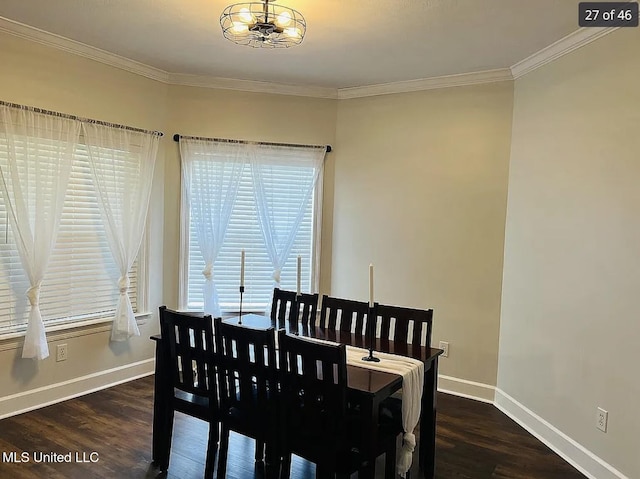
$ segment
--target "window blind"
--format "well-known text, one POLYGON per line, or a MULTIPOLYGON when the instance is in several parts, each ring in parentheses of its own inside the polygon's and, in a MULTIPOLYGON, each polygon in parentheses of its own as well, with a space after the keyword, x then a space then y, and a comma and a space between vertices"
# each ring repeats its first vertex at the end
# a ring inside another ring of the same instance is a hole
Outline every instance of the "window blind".
MULTIPOLYGON (((57 240, 41 286, 40 307, 45 325, 49 325, 103 317, 114 311, 119 292, 116 285, 119 273, 108 246, 100 213, 85 146, 80 144, 76 150, 70 179, 65 198, 57 240)), ((30 306, 25 294, 30 285, 22 267, 8 219, 5 198, 0 193, 0 334, 25 330, 30 306)), ((138 262, 136 262, 129 273, 131 284, 129 293, 133 308, 137 312, 138 262)), ((122 169, 120 175, 130 174, 137 164, 122 151, 122 169)), ((6 140, 0 136, 0 166, 6 168, 8 164, 6 140)), ((16 143, 17 156, 21 157, 28 138, 16 143)), ((42 145, 42 139, 38 139, 41 155, 37 161, 47 161, 46 150, 42 145)), ((27 202, 33 202, 34 198, 27 198, 27 202)))
MULTIPOLYGON (((223 312, 236 312, 239 307, 239 290, 241 249, 246 251, 245 271, 245 292, 243 298, 243 311, 263 311, 270 301, 273 291, 273 266, 268 256, 259 225, 254 196, 253 182, 250 164, 245 164, 239 186, 237 197, 222 248, 214 264, 214 276, 223 312)), ((274 165, 271 170, 276 179, 274 189, 269 191, 276 223, 289 221, 304 195, 304 187, 315 174, 314 168, 288 165, 274 165)), ((281 272, 281 289, 296 290, 297 256, 301 256, 302 267, 301 286, 303 292, 309 292, 313 283, 311 278, 314 237, 314 199, 307 204, 301 225, 288 259, 281 272)), ((187 309, 203 310, 203 285, 205 280, 202 272, 205 266, 198 244, 194 217, 190 214, 188 248, 187 309)), ((206 174, 206 169, 195 166, 194 176, 206 174)), ((196 188, 205 181, 193 181, 192 188, 196 188)))

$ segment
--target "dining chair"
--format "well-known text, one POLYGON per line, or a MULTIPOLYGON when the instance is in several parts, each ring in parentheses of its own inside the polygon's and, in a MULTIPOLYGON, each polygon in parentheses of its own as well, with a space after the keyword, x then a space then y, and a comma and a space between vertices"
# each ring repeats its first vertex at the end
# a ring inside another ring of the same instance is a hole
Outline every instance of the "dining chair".
MULTIPOLYGON (((200 419, 209 422, 209 431, 205 467, 205 477, 212 477, 215 456, 218 445, 219 410, 215 371, 213 324, 211 316, 201 316, 174 311, 161 306, 159 311, 162 339, 168 353, 168 371, 163 371, 169 379, 170 388, 168 402, 170 408, 164 426, 164 446, 166 450, 166 458, 170 457, 173 424, 175 410, 200 419)), ((169 458, 166 464, 159 465, 163 471, 169 470, 169 458)))
POLYGON ((323 295, 321 308, 320 325, 321 329, 337 330, 345 332, 355 331, 355 334, 364 335, 365 320, 369 311, 369 306, 367 302, 358 301, 339 298, 323 295), (341 321, 338 326, 338 319, 341 321))
MULTIPOLYGON (((291 455, 295 454, 316 464, 318 478, 335 476, 339 479, 345 479, 364 466, 364 457, 358 448, 361 442, 362 420, 368 420, 360 415, 354 415, 348 407, 346 350, 344 345, 319 342, 303 337, 289 335, 282 329, 278 334, 281 395, 280 407, 281 415, 280 451, 283 458, 281 478, 288 479, 290 475, 291 455)), ((380 444, 385 444, 386 460, 385 479, 395 478, 395 454, 397 431, 389 432, 380 428, 378 435, 380 444)))
POLYGON ((297 294, 296 292, 274 288, 271 313, 271 319, 278 329, 283 328, 293 331, 298 331, 299 327, 306 328, 315 325, 319 295, 306 293, 297 294))
POLYGON ((278 388, 277 383, 276 354, 274 329, 253 329, 242 325, 226 323, 220 318, 214 320, 215 329, 217 374, 219 387, 221 432, 217 477, 221 479, 226 477, 227 458, 230 430, 252 438, 256 440, 256 460, 262 460, 262 446, 266 444, 266 469, 268 477, 275 476, 274 467, 278 465, 276 450, 278 441, 276 436, 278 413, 276 405, 278 388))

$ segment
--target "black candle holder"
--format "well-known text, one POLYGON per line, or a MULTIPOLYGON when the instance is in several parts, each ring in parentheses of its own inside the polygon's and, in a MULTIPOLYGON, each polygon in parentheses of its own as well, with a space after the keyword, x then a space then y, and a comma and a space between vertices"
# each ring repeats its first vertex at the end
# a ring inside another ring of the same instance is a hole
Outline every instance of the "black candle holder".
POLYGON ((240 286, 239 288, 240 298, 239 317, 238 324, 241 325, 242 325, 242 312, 243 298, 243 294, 245 289, 244 286, 240 286))
POLYGON ((368 316, 367 321, 367 331, 366 331, 369 341, 369 355, 362 358, 363 361, 372 362, 380 362, 380 358, 374 357, 373 352, 375 341, 375 335, 377 319, 377 303, 369 306, 368 316))

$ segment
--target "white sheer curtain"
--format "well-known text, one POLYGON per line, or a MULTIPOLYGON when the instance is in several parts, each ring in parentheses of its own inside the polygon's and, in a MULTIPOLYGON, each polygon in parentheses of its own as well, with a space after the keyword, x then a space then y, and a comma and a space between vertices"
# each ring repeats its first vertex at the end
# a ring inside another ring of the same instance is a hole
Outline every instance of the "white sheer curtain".
POLYGON ((123 341, 140 334, 127 292, 129 287, 128 273, 138 253, 143 236, 149 204, 159 139, 159 135, 90 123, 83 123, 82 126, 102 218, 104 223, 107 240, 114 259, 120 271, 118 286, 120 293, 116 307, 111 337, 112 341, 123 341))
MULTIPOLYGON (((271 145, 253 145, 252 149, 251 162, 254 191, 259 222, 266 248, 273 267, 274 287, 280 288, 281 271, 289 256, 305 212, 305 208, 313 196, 315 185, 323 171, 326 147, 291 147, 271 145), (283 198, 283 193, 280 187, 282 175, 277 171, 284 168, 296 170, 296 189, 289 188, 286 193, 286 202, 279 202, 279 198, 283 198)), ((266 311, 270 311, 272 305, 268 303, 266 311)))
POLYGON ((6 148, 8 163, 0 165, 0 190, 3 195, 16 245, 22 264, 31 285, 26 293, 31 306, 22 357, 27 358, 45 359, 49 355, 44 326, 39 307, 40 289, 56 239, 66 191, 81 126, 77 121, 4 105, 0 105, 0 130, 1 148, 6 148))
POLYGON ((222 247, 237 195, 239 183, 243 173, 244 165, 248 162, 250 145, 235 143, 188 139, 180 139, 180 151, 182 162, 183 183, 192 218, 196 227, 198 245, 205 264, 202 274, 206 278, 203 288, 204 312, 215 317, 221 317, 220 304, 213 271, 215 261, 222 247))

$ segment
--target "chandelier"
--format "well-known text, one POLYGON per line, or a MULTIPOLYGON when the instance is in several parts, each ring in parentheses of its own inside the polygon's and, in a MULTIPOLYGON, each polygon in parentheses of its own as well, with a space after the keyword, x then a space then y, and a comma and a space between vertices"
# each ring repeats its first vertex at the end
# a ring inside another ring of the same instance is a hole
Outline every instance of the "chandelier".
POLYGON ((220 22, 224 37, 233 42, 242 45, 246 45, 256 48, 286 48, 300 44, 304 37, 306 30, 306 22, 301 13, 288 7, 272 5, 274 0, 262 0, 262 2, 239 3, 231 5, 225 8, 220 18, 220 22))

